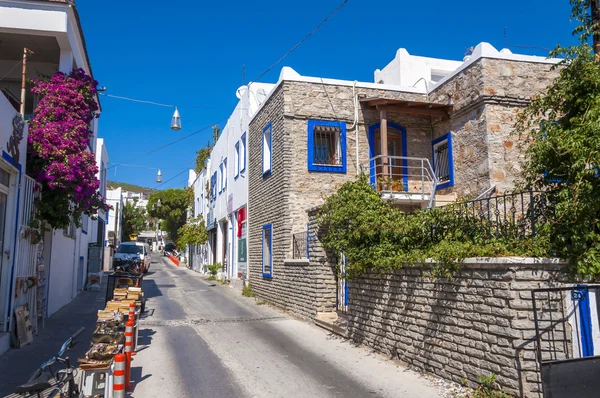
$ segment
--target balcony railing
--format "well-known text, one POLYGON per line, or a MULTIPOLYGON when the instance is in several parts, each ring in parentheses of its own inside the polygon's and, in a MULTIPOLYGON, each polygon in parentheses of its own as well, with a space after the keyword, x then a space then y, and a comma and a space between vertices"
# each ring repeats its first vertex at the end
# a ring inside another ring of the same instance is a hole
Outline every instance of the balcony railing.
POLYGON ((427 207, 432 207, 435 203, 435 194, 437 183, 438 183, 434 172, 429 160, 425 158, 421 158, 400 156, 382 156, 380 155, 370 159, 369 166, 369 172, 371 185, 381 194, 397 200, 415 201, 415 200, 427 203, 427 207))

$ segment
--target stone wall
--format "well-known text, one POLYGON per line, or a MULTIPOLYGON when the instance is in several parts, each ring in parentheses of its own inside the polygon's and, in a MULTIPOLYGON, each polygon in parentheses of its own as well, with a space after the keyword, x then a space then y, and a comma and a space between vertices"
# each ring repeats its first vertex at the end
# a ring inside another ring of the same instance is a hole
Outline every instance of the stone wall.
POLYGON ((279 287, 282 275, 280 269, 274 265, 283 264, 284 259, 289 258, 289 242, 292 226, 289 217, 290 206, 289 193, 290 169, 292 148, 285 126, 283 107, 284 103, 284 91, 280 85, 270 97, 259 113, 254 118, 249 125, 248 138, 248 185, 249 189, 248 198, 248 238, 249 274, 251 284, 259 296, 272 302, 280 302, 282 293, 279 287), (272 244, 273 279, 262 278, 262 227, 267 224, 272 224, 272 244), (272 126, 272 172, 267 177, 263 177, 262 158, 262 136, 263 130, 270 122, 272 126))
POLYGON ((447 121, 435 120, 434 125, 434 136, 439 136, 449 131, 453 132, 455 179, 454 191, 460 195, 478 195, 495 184, 501 193, 512 189, 521 172, 520 163, 523 159, 522 152, 518 147, 518 138, 513 132, 517 114, 525 108, 533 97, 544 92, 558 74, 558 69, 552 70, 552 64, 489 59, 483 58, 475 62, 431 92, 429 97, 430 101, 442 103, 450 101, 453 105, 452 117, 447 121))
POLYGON ((458 382, 467 379, 473 386, 477 381, 477 377, 494 373, 498 375, 497 380, 503 390, 516 396, 539 397, 541 388, 536 358, 535 339, 531 293, 531 289, 555 286, 564 278, 563 265, 552 260, 500 258, 467 260, 459 274, 453 280, 433 280, 426 277, 427 267, 415 267, 403 269, 382 277, 366 276, 349 282, 349 335, 354 341, 371 347, 418 368, 458 382))
MULTIPOLYGON (((325 199, 333 194, 346 182, 355 180, 357 173, 356 148, 358 144, 358 169, 369 174, 369 126, 380 122, 379 113, 374 109, 363 107, 359 108, 358 127, 358 143, 356 139, 356 130, 352 128, 354 113, 351 86, 342 86, 303 82, 286 82, 286 127, 294 143, 294 152, 292 156, 292 175, 290 196, 292 205, 291 213, 296 232, 305 230, 308 219, 306 210, 312 207, 322 205, 325 199), (347 173, 333 173, 308 171, 308 120, 345 121, 347 129, 346 146, 347 144, 347 173)), ((432 135, 430 118, 426 116, 403 115, 390 111, 388 115, 388 122, 403 126, 407 132, 407 156, 425 158, 431 161, 432 151, 431 147, 432 135)), ((368 98, 381 97, 385 98, 424 101, 423 95, 395 91, 357 88, 357 94, 368 98)))

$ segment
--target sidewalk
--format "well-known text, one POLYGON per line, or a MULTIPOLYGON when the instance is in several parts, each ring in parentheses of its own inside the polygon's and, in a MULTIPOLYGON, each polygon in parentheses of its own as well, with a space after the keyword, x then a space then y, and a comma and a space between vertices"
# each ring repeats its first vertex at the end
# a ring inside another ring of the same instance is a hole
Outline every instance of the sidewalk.
POLYGON ((0 397, 12 394, 17 386, 26 382, 34 371, 44 362, 56 355, 65 340, 80 328, 85 326, 85 331, 76 341, 82 342, 68 352, 72 363, 76 364, 77 358, 83 357, 89 346, 97 317, 97 310, 104 308, 104 302, 106 291, 106 280, 103 280, 100 291, 83 291, 73 300, 45 321, 45 326, 34 339, 32 343, 20 349, 11 349, 0 357, 0 397))

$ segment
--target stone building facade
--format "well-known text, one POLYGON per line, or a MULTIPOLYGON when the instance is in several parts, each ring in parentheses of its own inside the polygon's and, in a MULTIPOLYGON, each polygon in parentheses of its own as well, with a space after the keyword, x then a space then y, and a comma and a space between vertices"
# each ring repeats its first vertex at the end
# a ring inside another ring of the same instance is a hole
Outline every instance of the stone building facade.
MULTIPOLYGON (((454 179, 435 195, 476 196, 493 187, 498 191, 510 190, 519 176, 521 155, 517 137, 510 135, 518 113, 529 102, 531 97, 542 92, 558 73, 553 67, 556 61, 499 52, 482 42, 458 69, 425 87, 411 87, 382 83, 363 83, 301 76, 289 68, 284 68, 275 88, 262 104, 249 126, 248 142, 249 148, 249 249, 250 279, 258 295, 284 308, 296 307, 294 294, 304 294, 307 287, 299 281, 303 272, 292 267, 293 249, 293 235, 306 233, 309 220, 307 210, 320 205, 344 183, 355 179, 359 172, 374 173, 372 157, 382 148, 373 136, 381 130, 382 114, 380 104, 385 102, 388 130, 402 135, 401 150, 396 150, 395 154, 434 165, 433 144, 443 138, 451 141, 450 149, 453 161, 448 160, 454 179), (344 171, 336 172, 310 169, 314 148, 310 143, 312 128, 317 123, 339 125, 344 171), (270 133, 270 171, 264 174, 265 132, 270 133)), ((400 203, 406 210, 427 206, 428 201, 413 194, 428 189, 410 174, 403 182, 405 191, 412 195, 409 201, 400 203)), ((314 304, 311 309, 296 311, 303 316, 313 317, 324 309, 314 304)), ((397 167, 410 173, 413 160, 406 160, 407 168, 397 167)))

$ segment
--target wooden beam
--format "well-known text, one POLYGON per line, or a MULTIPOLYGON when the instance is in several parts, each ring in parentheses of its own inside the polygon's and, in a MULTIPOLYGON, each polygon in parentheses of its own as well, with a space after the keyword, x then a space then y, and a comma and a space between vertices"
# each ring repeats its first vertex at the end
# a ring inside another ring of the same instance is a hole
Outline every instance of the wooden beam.
POLYGON ((418 115, 431 116, 436 116, 440 117, 445 118, 449 117, 448 112, 444 110, 440 109, 432 108, 431 109, 423 108, 412 107, 392 105, 388 105, 387 107, 389 111, 404 114, 418 115))
POLYGON ((380 152, 382 156, 382 172, 383 176, 388 176, 388 139, 387 132, 388 134, 387 123, 387 107, 384 105, 379 107, 380 113, 380 127, 381 145, 380 152))

